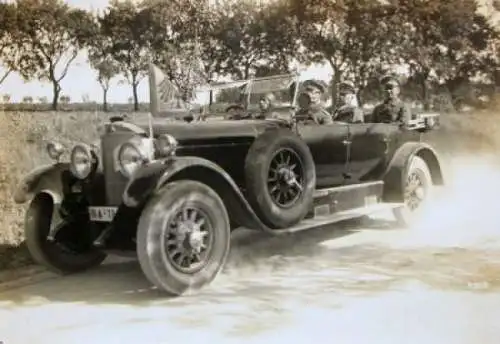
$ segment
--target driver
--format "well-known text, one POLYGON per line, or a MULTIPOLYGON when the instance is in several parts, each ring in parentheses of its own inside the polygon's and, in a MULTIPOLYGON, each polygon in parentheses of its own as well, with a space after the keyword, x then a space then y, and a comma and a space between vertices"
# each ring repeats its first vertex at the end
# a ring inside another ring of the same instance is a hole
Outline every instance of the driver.
POLYGON ((275 112, 273 110, 276 99, 274 95, 272 93, 269 93, 262 95, 259 100, 259 110, 260 110, 254 117, 254 118, 259 119, 274 118, 278 118, 278 114, 275 112))
POLYGON ((339 105, 332 115, 334 121, 337 121, 351 123, 364 123, 364 114, 362 110, 357 106, 356 101, 356 92, 355 88, 353 84, 349 82, 344 82, 339 84, 339 105))
POLYGON ((299 109, 295 114, 297 121, 308 124, 329 124, 333 123, 331 116, 322 105, 322 97, 325 93, 327 89, 327 85, 320 81, 312 80, 307 80, 303 83, 304 89, 297 98, 299 109))
POLYGON ((237 105, 232 105, 227 108, 226 107, 227 118, 233 120, 240 120, 244 118, 245 116, 245 112, 243 106, 236 104, 237 105))

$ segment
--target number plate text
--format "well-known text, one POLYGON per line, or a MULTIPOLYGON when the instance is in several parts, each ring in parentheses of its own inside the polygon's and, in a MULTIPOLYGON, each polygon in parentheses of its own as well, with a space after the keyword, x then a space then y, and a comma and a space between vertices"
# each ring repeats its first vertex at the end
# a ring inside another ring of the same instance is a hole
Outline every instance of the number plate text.
POLYGON ((116 214, 117 210, 117 207, 88 207, 89 217, 91 221, 100 222, 111 222, 116 214))

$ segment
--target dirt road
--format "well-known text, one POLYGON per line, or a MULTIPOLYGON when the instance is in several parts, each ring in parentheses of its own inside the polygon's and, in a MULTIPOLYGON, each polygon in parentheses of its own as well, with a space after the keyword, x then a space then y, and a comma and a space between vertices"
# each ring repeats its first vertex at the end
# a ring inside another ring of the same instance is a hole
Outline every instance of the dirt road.
POLYGON ((357 225, 350 223, 290 237, 285 240, 241 233, 234 240, 234 247, 227 268, 212 285, 195 295, 172 299, 168 299, 151 290, 135 260, 110 263, 88 273, 62 278, 55 278, 0 294, 0 340, 6 344, 29 343, 175 343, 179 342, 226 343, 420 343, 458 344, 465 343, 497 343, 500 335, 500 210, 497 199, 500 194, 500 169, 483 159, 457 159, 453 165, 452 183, 443 190, 414 228, 408 230, 396 229, 386 213, 357 225))

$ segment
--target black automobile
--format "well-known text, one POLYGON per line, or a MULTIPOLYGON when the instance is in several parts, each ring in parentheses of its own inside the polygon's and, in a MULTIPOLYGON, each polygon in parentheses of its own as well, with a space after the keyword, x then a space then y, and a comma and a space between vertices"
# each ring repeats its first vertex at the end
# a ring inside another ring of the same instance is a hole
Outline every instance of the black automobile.
MULTIPOLYGON (((15 195, 16 203, 31 202, 26 214, 25 231, 27 245, 34 259, 52 270, 63 274, 81 271, 99 265, 110 251, 120 250, 136 252, 144 274, 155 286, 168 293, 176 295, 200 288, 213 280, 223 267, 229 253, 231 232, 241 227, 276 235, 283 235, 369 214, 386 209, 392 209, 398 221, 406 225, 428 198, 434 186, 443 184, 443 175, 438 155, 432 147, 421 141, 422 133, 433 128, 433 121, 419 116, 412 126, 403 128, 395 124, 365 123, 361 124, 337 123, 326 125, 303 125, 294 121, 278 119, 210 120, 190 122, 170 121, 155 116, 158 102, 152 101, 152 116, 142 121, 113 120, 103 126, 99 146, 82 143, 72 147, 69 161, 59 160, 65 148, 57 143, 49 143, 47 150, 54 163, 36 169, 25 176, 15 195)), ((277 85, 287 88, 296 80, 292 74, 275 83, 266 78, 251 80, 254 93, 267 92, 277 85)), ((157 74, 150 85, 155 89, 157 74)), ((288 110, 293 109, 294 95, 288 110)))

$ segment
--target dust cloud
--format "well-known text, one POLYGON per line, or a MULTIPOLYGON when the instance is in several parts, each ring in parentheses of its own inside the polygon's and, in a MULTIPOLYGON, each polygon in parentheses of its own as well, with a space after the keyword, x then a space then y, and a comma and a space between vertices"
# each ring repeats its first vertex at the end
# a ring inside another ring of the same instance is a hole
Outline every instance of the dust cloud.
POLYGON ((350 285, 362 286, 365 291, 387 287, 388 282, 415 280, 431 286, 469 290, 479 287, 490 290, 500 288, 500 209, 497 204, 500 193, 500 160, 492 154, 454 156, 448 160, 444 167, 446 185, 435 190, 433 197, 410 228, 398 228, 391 213, 378 214, 360 221, 351 221, 286 237, 271 238, 263 235, 254 234, 236 243, 224 273, 217 281, 221 283, 241 282, 242 278, 256 281, 261 287, 281 281, 287 285, 299 285, 306 275, 308 288, 318 288, 318 293, 327 288, 338 290, 350 285), (371 283, 364 281, 363 274, 370 274, 371 283), (310 283, 313 278, 320 278, 324 283, 310 283))
POLYGON ((411 238, 422 240, 422 244, 434 245, 477 246, 483 247, 496 244, 500 236, 500 210, 499 206, 500 188, 500 158, 492 155, 477 155, 475 156, 460 156, 453 158, 446 167, 447 184, 443 189, 438 191, 434 200, 428 204, 425 210, 410 231, 416 235, 411 238))

